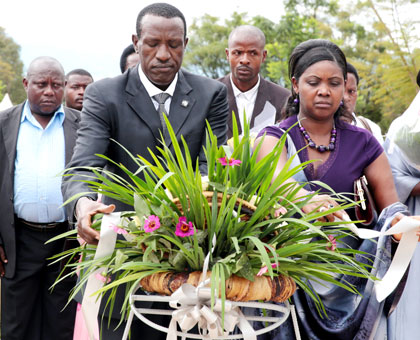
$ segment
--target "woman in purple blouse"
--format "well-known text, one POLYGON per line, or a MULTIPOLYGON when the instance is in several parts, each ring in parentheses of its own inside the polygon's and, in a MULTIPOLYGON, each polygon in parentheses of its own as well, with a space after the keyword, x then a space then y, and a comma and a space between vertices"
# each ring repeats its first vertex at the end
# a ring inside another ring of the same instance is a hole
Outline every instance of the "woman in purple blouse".
MULTIPOLYGON (((292 127, 289 133, 290 137, 276 167, 278 174, 285 165, 288 156, 287 149, 292 141, 297 151, 306 146, 298 155, 301 161, 316 160, 308 166, 296 181, 319 181, 325 183, 338 193, 352 193, 354 181, 364 174, 367 178, 377 207, 382 213, 375 229, 389 228, 390 221, 395 222, 401 218, 400 213, 407 214, 406 207, 399 203, 389 164, 383 149, 370 132, 345 123, 352 119, 343 104, 343 98, 347 74, 346 59, 339 47, 329 41, 317 39, 301 43, 294 50, 289 60, 289 74, 292 85, 292 92, 285 110, 285 118, 279 125, 268 127, 260 132, 255 144, 262 143, 258 156, 259 160, 269 153, 277 144, 284 131, 292 127)), ((373 284, 363 279, 343 277, 338 279, 351 280, 363 297, 352 294, 336 286, 313 287, 321 297, 327 312, 328 318, 320 316, 312 302, 301 289, 296 292, 293 299, 297 309, 302 337, 312 339, 384 339, 386 334, 386 319, 384 315, 384 304, 376 301, 373 291, 373 284)), ((353 248, 365 251, 375 259, 373 273, 376 274, 390 263, 390 255, 384 254, 383 249, 390 249, 391 240, 387 237, 377 243, 368 240, 364 241, 353 238, 347 243, 353 248)), ((306 212, 338 204, 323 188, 315 184, 310 184, 308 190, 320 191, 314 200, 302 209, 306 212)), ((287 324, 270 333, 266 339, 282 339, 295 338, 287 324)), ((298 195, 305 196, 309 192, 302 188, 298 195)), ((343 210, 333 214, 342 218, 343 210)), ((328 215, 327 219, 333 221, 335 216, 328 215)))

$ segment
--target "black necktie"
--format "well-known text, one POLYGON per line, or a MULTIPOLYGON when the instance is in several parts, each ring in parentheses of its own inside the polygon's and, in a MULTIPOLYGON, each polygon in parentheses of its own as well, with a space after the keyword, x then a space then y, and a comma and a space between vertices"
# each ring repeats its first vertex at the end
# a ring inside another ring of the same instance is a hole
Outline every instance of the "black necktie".
POLYGON ((171 96, 168 94, 163 92, 161 93, 153 96, 153 97, 158 103, 159 105, 157 111, 158 109, 158 111, 162 126, 162 131, 164 136, 166 135, 167 129, 166 124, 164 119, 164 115, 166 115, 167 117, 168 114, 165 108, 165 104, 166 100, 171 96))

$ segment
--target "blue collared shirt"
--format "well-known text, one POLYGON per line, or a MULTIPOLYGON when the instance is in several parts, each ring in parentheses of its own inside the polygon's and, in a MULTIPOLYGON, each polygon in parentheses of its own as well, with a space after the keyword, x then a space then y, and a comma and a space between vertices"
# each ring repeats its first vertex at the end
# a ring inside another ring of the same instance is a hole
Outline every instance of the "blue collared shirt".
POLYGON ((61 189, 61 178, 60 174, 65 168, 65 146, 63 124, 65 116, 62 104, 44 130, 32 114, 27 100, 22 113, 17 142, 14 178, 14 211, 17 216, 27 221, 41 223, 61 222, 65 220, 65 209, 61 207, 63 200, 61 189))

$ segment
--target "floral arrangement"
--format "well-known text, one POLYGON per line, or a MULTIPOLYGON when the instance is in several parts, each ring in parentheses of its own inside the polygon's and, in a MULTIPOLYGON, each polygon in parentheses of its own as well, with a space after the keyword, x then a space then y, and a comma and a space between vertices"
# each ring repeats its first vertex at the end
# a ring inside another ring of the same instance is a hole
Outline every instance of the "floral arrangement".
MULTIPOLYGON (((257 162, 258 145, 253 153, 249 140, 249 127, 245 125, 243 138, 239 137, 234 117, 233 149, 227 146, 218 146, 216 138, 208 125, 207 139, 205 150, 208 172, 206 177, 199 173, 198 163, 192 163, 185 140, 178 142, 168 121, 168 131, 172 140, 174 151, 162 144, 158 154, 152 154, 153 164, 141 156, 131 157, 139 165, 135 174, 122 165, 102 156, 120 168, 127 176, 128 180, 102 169, 88 168, 91 172, 86 180, 94 191, 121 201, 133 207, 133 211, 123 213, 121 223, 112 227, 121 236, 112 255, 101 259, 93 260, 95 246, 87 245, 62 253, 58 257, 67 259, 72 272, 80 271, 80 280, 72 296, 80 290, 90 274, 99 268, 104 267, 101 279, 105 284, 98 294, 108 291, 111 306, 117 287, 126 283, 126 309, 129 295, 154 275, 162 273, 180 273, 188 277, 188 273, 202 271, 205 257, 210 254, 209 266, 213 301, 216 296, 227 297, 225 285, 219 284, 234 276, 253 282, 262 277, 273 278, 281 276, 294 282, 314 300, 321 312, 324 308, 308 280, 333 283, 357 294, 356 289, 349 283, 336 281, 336 274, 342 274, 369 277, 369 265, 357 261, 355 255, 360 252, 347 248, 342 239, 350 234, 345 225, 323 222, 318 219, 336 210, 346 208, 354 204, 347 202, 329 210, 305 214, 302 209, 317 193, 311 193, 304 197, 297 197, 297 191, 306 184, 287 181, 296 173, 303 170, 307 162, 290 169, 291 158, 279 175, 274 176, 274 170, 286 141, 285 134, 269 155, 257 162), (70 260, 77 254, 82 254, 82 260, 76 264, 70 260)), ((92 227, 98 228, 100 221, 99 215, 92 227)), ((68 236, 76 231, 72 231, 62 236, 68 236)))

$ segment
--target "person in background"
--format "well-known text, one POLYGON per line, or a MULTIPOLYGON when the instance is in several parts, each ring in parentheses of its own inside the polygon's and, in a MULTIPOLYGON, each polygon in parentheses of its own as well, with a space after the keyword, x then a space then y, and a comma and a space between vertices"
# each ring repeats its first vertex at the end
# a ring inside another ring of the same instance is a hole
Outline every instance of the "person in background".
POLYGON ((347 62, 347 79, 344 96, 344 102, 347 108, 352 114, 354 118, 355 125, 358 127, 364 128, 371 132, 375 137, 382 146, 384 141, 380 127, 375 123, 367 118, 355 114, 356 103, 358 95, 359 77, 357 71, 353 65, 347 62))
POLYGON ((81 111, 83 106, 83 102, 84 94, 86 87, 94 81, 92 75, 87 71, 83 69, 76 69, 71 71, 66 75, 65 88, 65 105, 70 108, 77 109, 75 110, 81 111))
POLYGON ((420 87, 420 69, 417 75, 416 81, 418 86, 420 87))
POLYGON ((32 61, 23 82, 27 95, 26 101, 0 113, 0 156, 2 163, 0 170, 0 251, 1 301, 2 316, 1 325, 1 340, 72 340, 76 305, 71 301, 65 309, 70 290, 74 287, 75 280, 71 278, 65 279, 50 290, 61 270, 59 263, 52 264, 49 258, 63 251, 65 243, 63 239, 44 244, 50 239, 69 230, 61 189, 61 173, 70 160, 74 148, 79 120, 79 112, 62 105, 65 80, 63 67, 56 59, 49 57, 39 57, 32 61))
MULTIPOLYGON (((221 146, 226 140, 228 106, 225 86, 217 81, 189 73, 181 69, 184 52, 188 42, 185 17, 176 7, 165 3, 156 3, 143 8, 137 17, 136 32, 132 37, 133 43, 140 59, 139 65, 128 69, 123 75, 97 81, 87 88, 82 113, 82 117, 74 155, 68 167, 75 176, 64 177, 62 188, 65 200, 77 194, 90 192, 88 184, 74 180, 92 174, 78 167, 103 167, 130 181, 122 171, 111 163, 95 155, 100 154, 105 155, 115 162, 123 164, 132 172, 136 172, 138 167, 125 150, 110 140, 114 139, 134 155, 140 155, 155 163, 148 150, 158 153, 157 148, 161 146, 161 132, 164 137, 167 146, 173 151, 163 116, 166 114, 178 141, 182 136, 188 146, 192 163, 198 161, 201 172, 206 172, 207 166, 203 147, 206 142, 207 121, 221 146)), ((93 244, 98 243, 99 233, 91 227, 91 217, 99 212, 109 213, 116 209, 120 211, 134 210, 132 206, 126 205, 104 196, 103 203, 97 201, 97 196, 91 193, 67 205, 69 216, 77 216, 78 235, 88 243, 93 244)), ((108 310, 104 312, 105 299, 103 299, 100 320, 103 312, 104 319, 101 331, 103 339, 122 339, 124 324, 116 329, 121 317, 121 304, 116 303, 108 327, 108 310)), ((131 326, 131 335, 133 339, 165 339, 167 334, 155 330, 136 319, 131 326)), ((162 316, 156 316, 155 321, 168 324, 168 319, 162 316)), ((120 287, 116 297, 123 297, 124 287, 120 287)))
POLYGON ((226 48, 226 55, 230 65, 231 73, 218 80, 225 84, 228 89, 229 115, 228 122, 228 138, 232 138, 232 112, 234 112, 238 124, 239 134, 241 134, 243 129, 243 115, 244 111, 249 122, 251 131, 257 132, 263 128, 276 122, 281 116, 281 111, 290 95, 290 91, 270 81, 266 80, 260 76, 260 72, 261 64, 265 61, 267 54, 265 47, 266 40, 263 32, 258 27, 247 25, 237 27, 230 33, 228 43, 228 48, 226 48))
MULTIPOLYGON (((367 176, 376 206, 381 213, 373 230, 382 230, 401 219, 401 213, 408 214, 406 207, 399 202, 392 179, 391 169, 383 149, 371 133, 364 129, 348 124, 350 113, 343 102, 347 73, 346 58, 338 46, 328 40, 314 39, 302 43, 295 47, 289 59, 289 73, 292 86, 292 94, 287 103, 285 111, 286 118, 278 125, 265 128, 254 143, 260 148, 256 159, 261 159, 274 149, 283 133, 290 128, 288 143, 285 147, 276 166, 276 173, 280 173, 286 164, 289 150, 294 146, 299 151, 298 156, 300 163, 313 161, 293 178, 299 182, 309 182, 306 187, 299 190, 298 195, 305 196, 312 190, 317 192, 313 199, 301 209, 305 212, 331 208, 337 204, 330 192, 317 183, 322 182, 338 193, 348 193, 353 192, 354 181, 363 175, 367 176)), ((382 311, 384 304, 376 300, 373 282, 359 278, 349 278, 345 276, 337 276, 337 280, 351 280, 361 295, 348 292, 337 286, 312 283, 326 310, 328 317, 322 316, 303 290, 297 290, 293 297, 299 319, 303 339, 374 339, 386 339, 386 317, 382 311)), ((373 274, 386 272, 391 260, 391 237, 384 237, 375 242, 360 239, 349 236, 342 241, 355 250, 363 250, 372 261, 373 274)), ((264 337, 271 340, 295 339, 289 322, 264 337)), ((327 216, 328 221, 345 217, 346 212, 341 210, 327 216)), ((350 209, 347 214, 354 219, 354 214, 350 209)))
MULTIPOLYGON (((394 309, 390 315, 388 320, 389 334, 388 340, 409 340, 413 339, 413 334, 420 334, 420 325, 418 316, 418 312, 420 304, 420 298, 418 286, 420 279, 420 247, 418 244, 405 277, 406 281, 400 298, 394 309)), ((389 135, 394 123, 398 125, 398 120, 403 117, 398 117, 391 125, 391 126, 384 144, 384 148, 389 159, 395 184, 400 201, 406 205, 412 215, 420 215, 420 170, 412 163, 392 140, 389 135)), ((413 109, 420 114, 420 91, 410 106, 414 105, 413 109)), ((417 77, 418 84, 420 87, 420 70, 417 77)))
POLYGON ((140 61, 139 55, 136 52, 132 43, 124 49, 122 54, 120 58, 120 65, 121 73, 123 73, 129 68, 136 66, 140 61))

